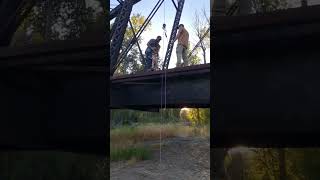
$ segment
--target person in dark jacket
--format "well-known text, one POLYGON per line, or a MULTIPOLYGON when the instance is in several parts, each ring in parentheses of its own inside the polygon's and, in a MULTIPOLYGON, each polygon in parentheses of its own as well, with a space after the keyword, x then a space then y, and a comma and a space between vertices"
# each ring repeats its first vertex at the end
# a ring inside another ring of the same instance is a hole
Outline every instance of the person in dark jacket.
POLYGON ((154 53, 157 53, 155 52, 160 50, 158 48, 160 47, 159 43, 161 40, 161 36, 157 36, 157 37, 158 38, 149 40, 148 45, 147 43, 147 48, 145 52, 145 56, 146 56, 145 60, 145 64, 144 69, 145 71, 149 71, 152 70, 152 61, 153 57, 152 59, 154 53))

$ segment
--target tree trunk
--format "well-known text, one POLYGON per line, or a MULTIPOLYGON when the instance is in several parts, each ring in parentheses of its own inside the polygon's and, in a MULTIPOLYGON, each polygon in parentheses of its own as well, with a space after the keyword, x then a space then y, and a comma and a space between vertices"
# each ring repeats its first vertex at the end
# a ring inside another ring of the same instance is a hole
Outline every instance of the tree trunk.
POLYGON ((230 178, 230 180, 243 180, 244 178, 244 161, 241 153, 239 152, 237 153, 232 155, 232 159, 231 164, 228 169, 228 174, 230 178))
POLYGON ((206 49, 203 45, 201 46, 203 53, 204 64, 206 64, 206 49))
POLYGON ((197 119, 200 124, 200 110, 201 109, 197 108, 197 119))
POLYGON ((228 178, 225 167, 224 162, 225 158, 227 154, 227 149, 219 148, 214 148, 213 150, 212 148, 213 164, 213 179, 220 180, 228 180, 228 178))
POLYGON ((281 149, 278 149, 279 159, 279 180, 286 180, 286 164, 285 151, 282 147, 281 149))

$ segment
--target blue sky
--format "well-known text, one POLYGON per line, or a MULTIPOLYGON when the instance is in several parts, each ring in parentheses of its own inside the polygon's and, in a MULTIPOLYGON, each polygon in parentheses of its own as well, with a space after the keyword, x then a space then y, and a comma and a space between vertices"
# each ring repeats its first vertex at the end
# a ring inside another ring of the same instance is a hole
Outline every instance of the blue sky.
MULTIPOLYGON (((151 21, 152 26, 151 29, 142 33, 143 42, 140 44, 143 51, 145 50, 148 39, 154 38, 159 35, 163 37, 160 43, 161 47, 159 57, 164 58, 168 43, 168 39, 170 36, 175 15, 176 11, 174 6, 171 0, 165 0, 164 2, 155 15, 151 21), (167 38, 164 37, 162 28, 163 23, 165 23, 167 27, 167 38)), ((207 16, 210 16, 210 0, 185 0, 185 2, 181 18, 180 23, 184 24, 189 33, 189 37, 192 49, 197 42, 198 42, 193 30, 192 25, 194 21, 194 14, 197 10, 201 18, 202 14, 202 9, 205 9, 207 16)), ((154 7, 158 0, 142 0, 134 6, 131 14, 135 13, 139 13, 146 17, 147 17, 154 7)), ((175 44, 170 61, 169 68, 175 67, 176 59, 176 55, 175 51, 176 43, 175 44)), ((119 4, 117 0, 110 0, 110 7, 112 8, 119 4)), ((206 53, 207 53, 207 61, 210 61, 210 49, 208 49, 206 53)), ((202 54, 199 50, 198 56, 202 59, 202 54)), ((202 20, 205 20, 204 15, 202 20)), ((174 1, 177 2, 177 0, 174 1)))

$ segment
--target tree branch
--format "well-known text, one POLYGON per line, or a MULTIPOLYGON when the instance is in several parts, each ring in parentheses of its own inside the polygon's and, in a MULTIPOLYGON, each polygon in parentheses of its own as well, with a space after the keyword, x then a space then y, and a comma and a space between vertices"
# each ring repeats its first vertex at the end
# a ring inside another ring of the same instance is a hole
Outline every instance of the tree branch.
POLYGON ((15 32, 20 25, 26 17, 30 12, 36 1, 37 0, 18 0, 14 1, 10 0, 6 1, 7 0, 2 0, 4 1, 0 1, 0 9, 1 15, 0 19, 3 24, 4 24, 0 29, 0 46, 8 46, 15 32))

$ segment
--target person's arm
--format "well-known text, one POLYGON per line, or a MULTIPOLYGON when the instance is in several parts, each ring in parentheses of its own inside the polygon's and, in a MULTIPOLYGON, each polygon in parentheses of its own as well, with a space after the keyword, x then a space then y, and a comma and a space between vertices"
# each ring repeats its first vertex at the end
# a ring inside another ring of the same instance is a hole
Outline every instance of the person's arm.
POLYGON ((152 43, 154 43, 154 40, 152 38, 147 44, 147 46, 153 50, 154 52, 155 47, 152 46, 152 43))
POLYGON ((154 48, 154 52, 159 52, 160 48, 160 45, 158 43, 154 48))
POLYGON ((175 42, 181 35, 181 30, 179 29, 178 33, 175 39, 175 42))

